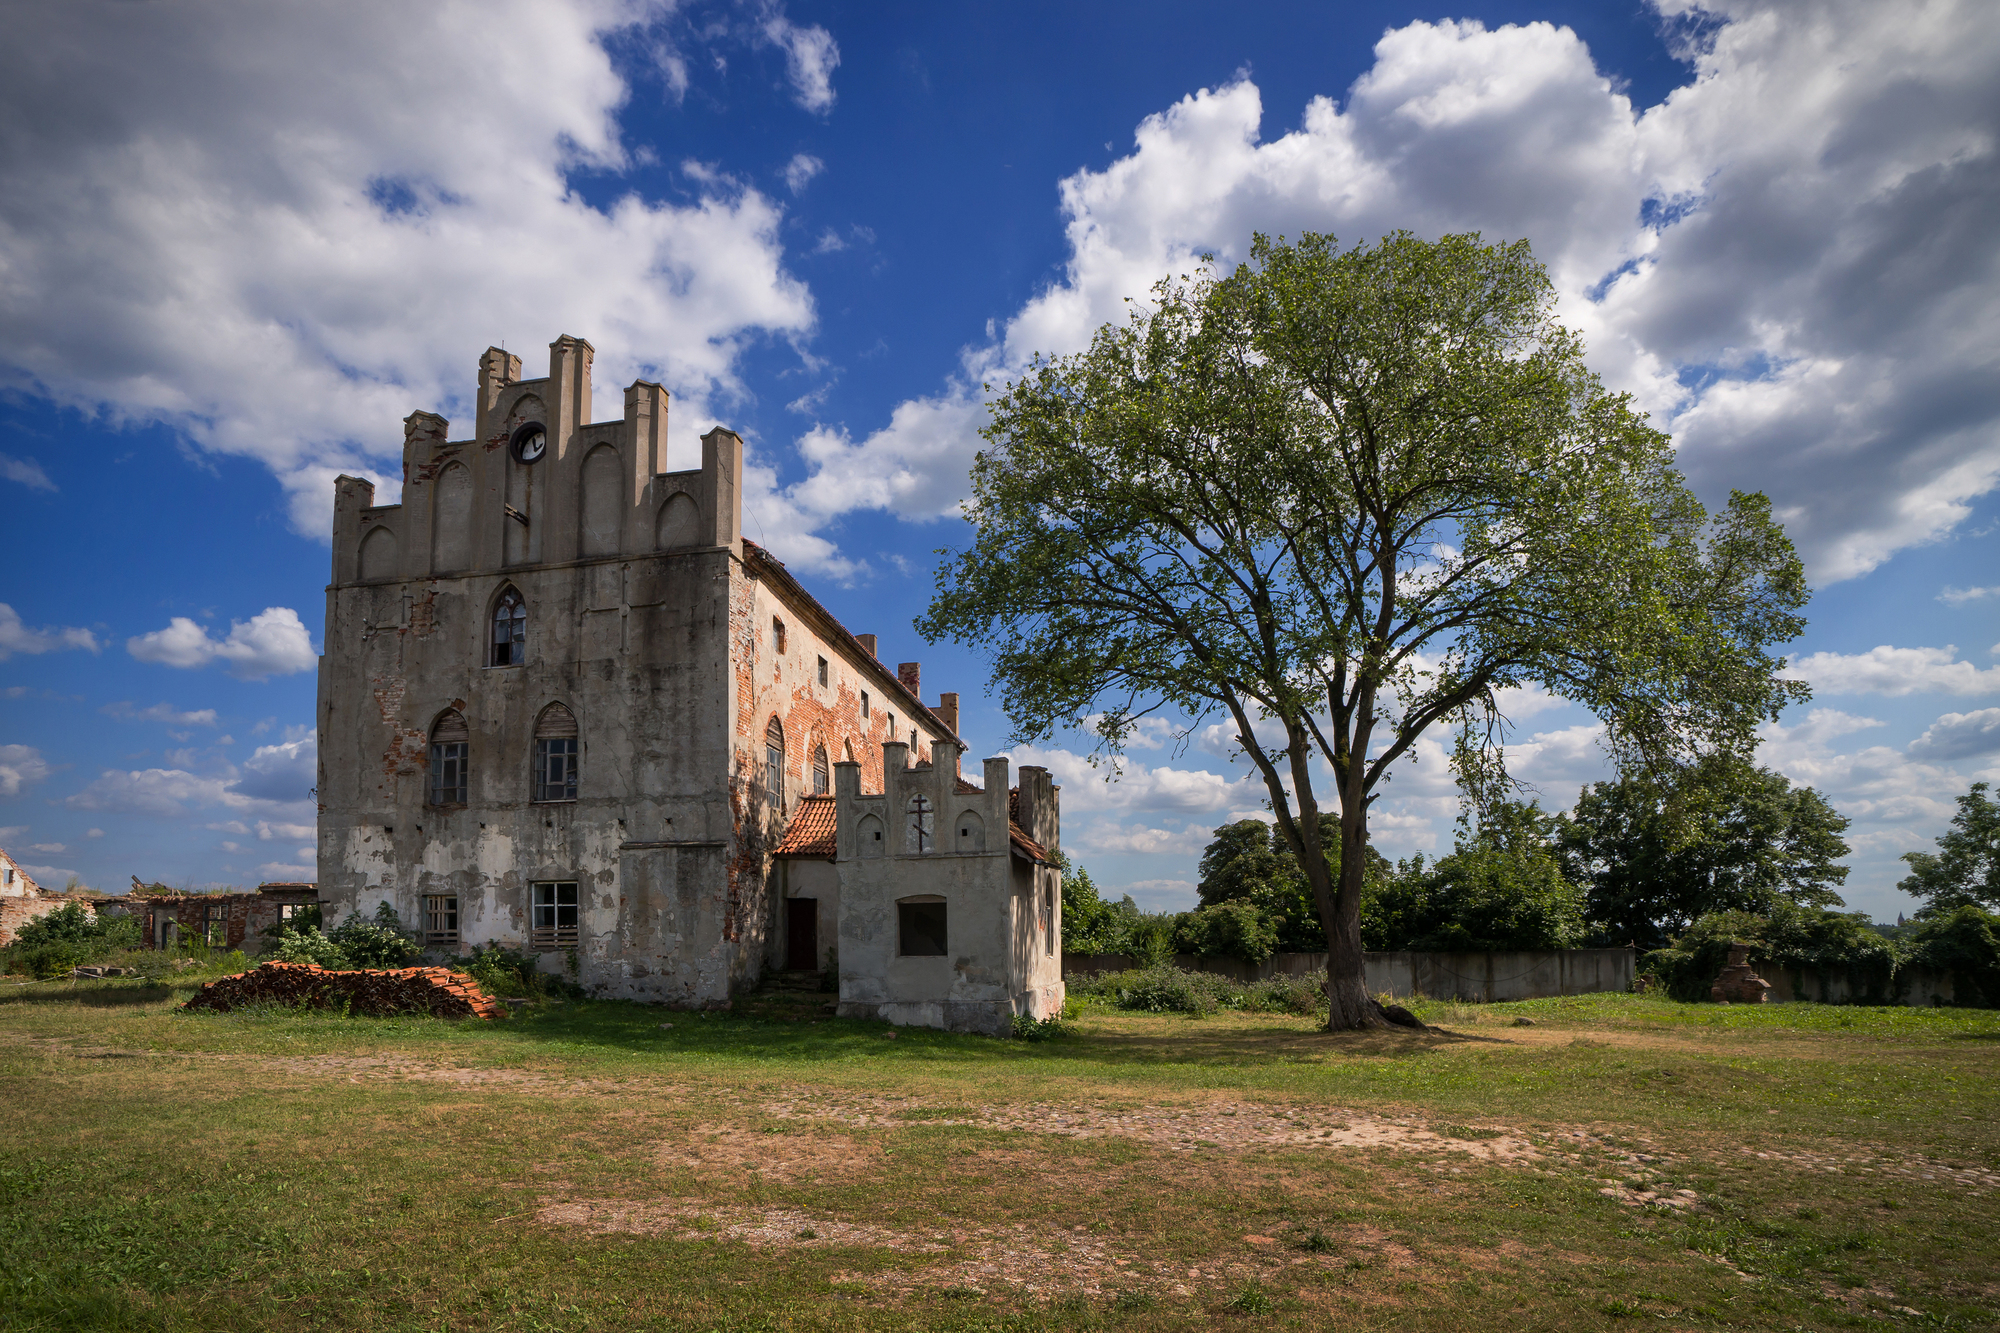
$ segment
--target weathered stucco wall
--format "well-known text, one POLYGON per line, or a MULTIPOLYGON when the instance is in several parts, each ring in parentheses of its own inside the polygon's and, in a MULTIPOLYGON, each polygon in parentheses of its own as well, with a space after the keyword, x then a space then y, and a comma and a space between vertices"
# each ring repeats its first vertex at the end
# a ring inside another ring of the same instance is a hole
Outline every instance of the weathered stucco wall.
POLYGON ((591 423, 590 344, 568 337, 553 343, 548 377, 521 381, 519 359, 493 348, 482 358, 474 437, 451 442, 445 419, 419 411, 406 420, 403 502, 376 507, 371 484, 352 477, 337 482, 333 562, 320 681, 320 886, 333 922, 387 901, 409 927, 422 927, 427 896, 457 899, 458 947, 529 947, 533 884, 578 884, 576 949, 542 949, 544 968, 570 967, 596 992, 684 1004, 718 1004, 773 963, 779 905, 768 857, 798 796, 811 787, 813 748, 861 754, 894 723, 925 746, 945 729, 769 556, 740 537, 742 441, 720 427, 704 437, 700 469, 665 473, 666 391, 642 380, 626 390, 624 419, 591 423), (579 777, 574 801, 535 802, 532 783, 537 720, 558 703, 575 716, 579 777), (464 716, 468 751, 467 800, 429 804, 431 730, 450 709, 464 716), (492 609, 510 589, 526 603, 525 661, 491 665, 492 609), (784 732, 783 793, 766 784, 765 730, 775 715, 784 732), (518 443, 539 426, 547 443, 539 458, 524 462, 518 443))
POLYGON ((1005 1034, 1018 1013, 1043 1019, 1060 1010, 1064 998, 1059 955, 1048 944, 1060 938, 1058 871, 1022 864, 1009 837, 1008 760, 999 757, 985 761, 983 790, 960 790, 957 741, 939 738, 932 752, 938 762, 908 766, 908 747, 892 741, 883 745, 884 792, 864 795, 859 764, 837 765, 840 1014, 963 1031, 1005 1034), (946 952, 940 955, 908 956, 900 950, 899 904, 912 901, 941 901, 946 913, 946 952), (911 801, 921 796, 932 811, 929 837, 919 840, 910 819, 911 801))

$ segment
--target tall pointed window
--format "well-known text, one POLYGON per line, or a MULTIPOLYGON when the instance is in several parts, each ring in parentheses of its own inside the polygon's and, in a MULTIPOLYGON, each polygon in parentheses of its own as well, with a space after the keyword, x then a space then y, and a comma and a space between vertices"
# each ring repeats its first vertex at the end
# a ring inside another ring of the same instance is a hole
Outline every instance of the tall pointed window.
POLYGON ((489 665, 497 667, 525 664, 526 609, 524 601, 516 590, 509 588, 495 604, 492 619, 489 665))
POLYGON ((826 794, 830 789, 830 769, 826 748, 822 745, 815 748, 812 760, 812 774, 813 790, 815 794, 826 794))
POLYGON ((768 723, 766 737, 765 780, 766 791, 770 800, 781 810, 784 805, 784 791, 783 787, 785 746, 783 730, 780 721, 774 716, 768 723))
POLYGON ((906 853, 927 853, 935 849, 935 809, 926 796, 919 794, 912 797, 908 803, 905 847, 906 853))
POLYGON ((578 724, 572 712, 562 703, 554 703, 544 710, 537 722, 535 739, 534 800, 538 802, 564 802, 577 800, 579 769, 579 741, 578 724))
POLYGON ((465 718, 456 708, 446 711, 437 721, 432 730, 428 779, 428 803, 434 806, 464 805, 468 800, 469 732, 465 718))

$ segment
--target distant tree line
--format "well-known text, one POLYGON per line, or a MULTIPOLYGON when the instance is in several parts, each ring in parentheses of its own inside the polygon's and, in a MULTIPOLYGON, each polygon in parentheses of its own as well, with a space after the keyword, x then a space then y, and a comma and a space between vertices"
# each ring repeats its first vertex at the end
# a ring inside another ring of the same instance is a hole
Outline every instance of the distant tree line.
MULTIPOLYGON (((1639 773, 1589 785, 1571 811, 1549 814, 1535 802, 1502 801, 1461 822, 1453 851, 1430 861, 1420 854, 1395 863, 1368 849, 1361 909, 1362 942, 1368 951, 1500 951, 1631 945, 1642 951, 1648 968, 1689 999, 1702 996, 1733 939, 1751 940, 1764 960, 1887 978, 1897 966, 1913 961, 1955 972, 1971 1003, 2000 1003, 2000 809, 1983 782, 1972 787, 1935 852, 1906 854, 1912 872, 1899 886, 1925 903, 1907 931, 1885 930, 1842 908, 1848 821, 1817 791, 1744 760, 1717 755, 1665 779, 1639 773)), ((1325 941, 1309 885, 1287 840, 1263 820, 1245 819, 1218 827, 1200 862, 1199 906, 1187 912, 1148 914, 1131 901, 1105 902, 1084 870, 1072 866, 1064 881, 1064 942, 1069 952, 1129 954, 1151 962, 1179 953, 1226 956, 1256 963, 1278 952, 1319 952, 1325 941)))

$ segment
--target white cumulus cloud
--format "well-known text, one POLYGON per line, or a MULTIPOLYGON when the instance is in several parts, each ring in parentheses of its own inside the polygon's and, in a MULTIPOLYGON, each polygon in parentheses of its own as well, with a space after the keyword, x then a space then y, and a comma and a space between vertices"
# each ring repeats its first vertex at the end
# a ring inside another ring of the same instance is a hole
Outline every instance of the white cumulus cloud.
POLYGON ((817 115, 831 111, 836 99, 831 77, 840 60, 838 45, 826 29, 816 25, 798 25, 776 11, 764 17, 761 31, 766 40, 783 50, 794 98, 801 107, 817 115))
POLYGON ((0 746, 0 797, 12 797, 20 794, 26 787, 44 780, 53 770, 36 748, 26 745, 8 744, 0 746))
POLYGON ((1107 853, 1171 853, 1199 855, 1213 838, 1213 821, 1189 823, 1180 830, 1150 827, 1144 823, 1121 825, 1114 822, 1099 823, 1085 829, 1075 841, 1082 850, 1107 853))
POLYGON ((218 661, 227 663, 231 674, 248 681, 315 669, 318 660, 308 633, 294 609, 271 606, 245 622, 233 622, 226 638, 212 639, 205 628, 188 617, 173 617, 167 628, 127 639, 127 651, 137 660, 180 668, 199 668, 218 661))
POLYGON ((1947 713, 1940 716, 1907 748, 1913 757, 1938 761, 1969 758, 2000 751, 2000 708, 1987 708, 1968 713, 1947 713))
POLYGON ((55 492, 57 488, 42 467, 34 459, 18 458, 0 453, 0 478, 16 482, 33 489, 55 492))
MULTIPOLYGON (((1714 502, 1734 487, 1768 492, 1819 583, 1857 576, 1902 549, 1949 533, 2000 475, 2000 401, 1989 391, 2000 323, 2000 184, 2000 26, 1978 0, 1911 5, 1861 0, 1717 0, 1701 10, 1721 23, 1694 57, 1695 77, 1660 105, 1638 112, 1571 30, 1540 22, 1488 30, 1476 21, 1416 23, 1386 33, 1346 98, 1313 97, 1294 129, 1266 138, 1263 95, 1248 77, 1192 94, 1143 121, 1126 156, 1061 182, 1069 256, 1060 280, 1025 304, 974 357, 973 383, 1016 375, 1033 352, 1072 353, 1165 275, 1190 272, 1203 251, 1230 265, 1246 257, 1253 230, 1295 236, 1310 228, 1362 243, 1398 228, 1529 239, 1557 283, 1562 318, 1585 335, 1593 364, 1674 432, 1692 483, 1714 502)), ((848 480, 852 445, 816 437, 828 498, 794 491, 801 514, 877 506, 848 480)), ((938 446, 925 509, 962 482, 975 414, 961 413, 958 443, 938 446)), ((1693 11, 1691 0, 1661 0, 1670 15, 1693 11)))
POLYGON ((198 726, 213 727, 217 725, 217 715, 215 709, 181 710, 163 702, 140 710, 129 702, 122 701, 103 706, 100 710, 105 715, 122 720, 159 722, 175 726, 198 726))
POLYGON ((787 164, 782 173, 786 186, 793 195, 801 194, 811 180, 824 171, 824 162, 814 155, 802 152, 795 155, 787 164))
POLYGON ((91 630, 78 627, 45 627, 38 630, 27 627, 17 612, 8 604, 0 602, 0 662, 16 654, 35 655, 67 649, 82 649, 97 653, 99 646, 91 630))
MULTIPOLYGON (((285 485, 297 530, 324 539, 330 526, 332 477, 341 470, 375 477, 381 503, 396 498, 404 416, 420 406, 465 420, 478 353, 490 341, 523 348, 569 332, 594 341, 599 385, 660 378, 675 392, 677 418, 708 416, 710 400, 743 392, 736 363, 748 340, 806 335, 815 320, 809 293, 783 270, 779 211, 766 196, 720 173, 694 183, 693 197, 662 204, 630 191, 594 205, 569 183, 576 170, 611 184, 652 150, 625 143, 616 116, 631 91, 607 46, 660 44, 673 7, 664 0, 492 0, 492 4, 416 6, 361 0, 332 7, 227 1, 189 7, 80 1, 10 9, 9 42, 37 54, 0 82, 8 187, 0 198, 6 284, 0 295, 0 387, 40 394, 121 423, 166 422, 206 450, 261 459, 285 485)), ((822 29, 779 22, 769 39, 783 44, 799 98, 818 110, 831 104, 835 46, 822 29)))
POLYGON ((1880 645, 1862 654, 1816 653, 1792 661, 1782 675, 1809 682, 1817 694, 1875 694, 1898 696, 1920 693, 1979 695, 2000 691, 2000 667, 1983 669, 1958 658, 1956 646, 1913 648, 1880 645))

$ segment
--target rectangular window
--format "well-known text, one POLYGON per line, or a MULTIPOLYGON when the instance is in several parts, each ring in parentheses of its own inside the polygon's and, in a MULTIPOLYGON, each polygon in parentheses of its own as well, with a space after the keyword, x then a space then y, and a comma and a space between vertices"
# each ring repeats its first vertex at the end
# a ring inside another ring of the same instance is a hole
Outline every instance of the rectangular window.
POLYGON ((819 686, 823 688, 829 684, 829 665, 827 659, 820 656, 817 660, 817 678, 819 686))
POLYGON ((459 941, 459 922, 458 899, 456 895, 426 895, 425 900, 425 941, 427 945, 456 945, 459 941))
POLYGON ((1056 953, 1058 933, 1057 926, 1057 908, 1053 887, 1045 886, 1043 890, 1043 899, 1046 927, 1046 953, 1052 956, 1056 953))
POLYGON ((786 627, 782 619, 774 618, 772 624, 772 632, 774 651, 780 655, 786 653, 786 627))
POLYGON ((899 955, 904 956, 943 956, 947 954, 946 904, 941 898, 927 901, 904 901, 898 903, 899 933, 899 955))
POLYGON ((208 906, 206 910, 206 943, 210 946, 220 946, 226 943, 226 908, 219 906, 208 906))
POLYGON ((897 732, 897 726, 895 714, 891 713, 887 715, 887 734, 890 739, 895 739, 897 732))
POLYGON ((551 951, 576 947, 579 939, 579 908, 578 885, 574 882, 552 882, 532 884, 530 947, 537 951, 551 951))
POLYGON ((534 800, 538 802, 563 802, 577 800, 578 774, 578 742, 575 737, 537 740, 534 800))
POLYGON ((466 804, 467 798, 469 742, 432 743, 431 750, 429 803, 436 806, 466 804))
POLYGON ((867 691, 860 691, 860 713, 863 718, 870 717, 870 697, 867 691))

